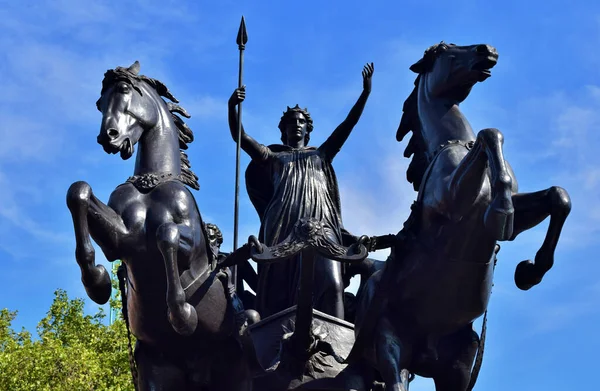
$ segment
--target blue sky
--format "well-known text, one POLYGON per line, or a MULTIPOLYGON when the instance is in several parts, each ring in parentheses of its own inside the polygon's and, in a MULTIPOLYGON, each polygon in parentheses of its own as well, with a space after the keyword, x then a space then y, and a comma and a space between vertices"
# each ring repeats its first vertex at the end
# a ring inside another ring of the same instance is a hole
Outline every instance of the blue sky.
MULTIPOLYGON (((591 1, 569 2, 567 8, 562 1, 499 2, 406 0, 373 2, 335 1, 274 2, 110 1, 81 2, 66 0, 48 2, 0 0, 0 219, 0 306, 20 310, 14 326, 32 329, 48 310, 54 289, 65 288, 71 296, 85 296, 75 259, 72 223, 64 199, 70 183, 85 179, 104 202, 112 190, 132 173, 134 162, 107 155, 95 141, 101 118, 95 107, 104 70, 141 61, 141 73, 164 81, 192 116, 188 123, 197 136, 188 153, 202 188, 195 194, 205 219, 220 225, 229 248, 232 240, 235 149, 227 127, 226 102, 237 82, 237 48, 235 40, 241 14, 246 16, 249 38, 246 54, 244 123, 248 133, 265 144, 279 142, 277 123, 287 104, 308 107, 316 125, 310 141, 318 146, 345 116, 361 91, 361 68, 367 62, 375 62, 374 89, 360 122, 334 163, 340 186, 345 227, 356 234, 385 234, 399 231, 415 195, 404 176, 408 161, 401 156, 405 146, 394 141, 403 101, 410 94, 415 75, 407 69, 429 46, 442 40, 459 44, 489 43, 498 49, 500 57, 491 79, 477 86, 461 108, 475 129, 495 126, 505 134, 505 154, 515 170, 522 192, 535 191, 559 184, 568 189, 574 206, 558 248, 555 265, 542 284, 527 292, 518 291, 512 279, 516 263, 534 256, 543 239, 547 223, 502 246, 489 310, 488 341, 478 390, 592 390, 600 341, 596 330, 600 320, 600 267, 597 261, 600 218, 600 135, 600 4, 591 1)), ((259 221, 243 189, 240 207, 240 238, 257 233, 259 221)), ((431 381, 418 378, 410 390, 433 390, 431 381)))

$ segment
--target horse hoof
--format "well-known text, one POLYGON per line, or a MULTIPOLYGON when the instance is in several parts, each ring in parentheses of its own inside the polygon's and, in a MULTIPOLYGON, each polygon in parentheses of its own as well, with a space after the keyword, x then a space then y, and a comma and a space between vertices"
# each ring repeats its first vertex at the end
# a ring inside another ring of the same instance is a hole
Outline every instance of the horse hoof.
POLYGON ((513 236, 514 216, 514 209, 510 208, 506 209, 502 208, 494 208, 490 205, 484 216, 484 224, 487 229, 490 230, 495 240, 502 241, 508 240, 513 236))
POLYGON ((519 263, 516 268, 514 277, 515 283, 518 288, 522 290, 528 290, 541 282, 541 277, 539 277, 534 263, 528 260, 519 263))
POLYGON ((103 265, 96 265, 91 268, 89 272, 83 273, 81 279, 89 298, 96 303, 101 305, 106 303, 110 298, 112 291, 110 276, 103 265))
POLYGON ((198 316, 196 310, 188 303, 184 303, 181 311, 177 311, 177 316, 173 314, 173 311, 169 310, 168 313, 169 322, 170 322, 174 330, 179 334, 184 336, 188 336, 192 335, 195 331, 197 327, 198 321, 198 316))

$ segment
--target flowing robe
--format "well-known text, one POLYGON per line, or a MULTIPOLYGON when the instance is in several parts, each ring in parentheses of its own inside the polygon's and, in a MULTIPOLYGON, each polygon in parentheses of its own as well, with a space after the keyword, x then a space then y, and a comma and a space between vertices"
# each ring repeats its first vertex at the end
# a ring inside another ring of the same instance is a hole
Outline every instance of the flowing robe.
MULTIPOLYGON (((343 236, 350 235, 343 230, 338 185, 331 162, 338 150, 330 139, 319 148, 310 147, 294 148, 284 145, 259 146, 260 152, 253 159, 246 171, 246 184, 249 196, 260 217, 261 223, 259 240, 269 246, 281 243, 292 231, 296 223, 302 218, 316 218, 322 223, 329 240, 342 245, 343 236)), ((298 256, 282 262, 259 266, 259 276, 257 292, 257 309, 263 318, 295 305, 300 275, 301 261, 298 256)), ((314 303, 315 309, 343 319, 343 296, 342 265, 338 262, 324 258, 318 254, 315 265, 315 280, 314 303)))

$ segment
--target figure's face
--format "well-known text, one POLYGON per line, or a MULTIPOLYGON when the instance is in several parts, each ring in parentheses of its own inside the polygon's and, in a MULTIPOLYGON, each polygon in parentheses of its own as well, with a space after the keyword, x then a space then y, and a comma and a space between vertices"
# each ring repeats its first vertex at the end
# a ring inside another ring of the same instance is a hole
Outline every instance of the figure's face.
POLYGON ((221 243, 219 243, 218 236, 219 236, 217 231, 213 228, 209 226, 208 228, 207 226, 207 235, 209 239, 209 244, 218 250, 220 250, 220 247, 221 243))
POLYGON ((297 112, 293 112, 287 116, 285 130, 286 137, 288 146, 289 145, 301 143, 303 145, 307 131, 307 123, 306 119, 303 114, 297 112))

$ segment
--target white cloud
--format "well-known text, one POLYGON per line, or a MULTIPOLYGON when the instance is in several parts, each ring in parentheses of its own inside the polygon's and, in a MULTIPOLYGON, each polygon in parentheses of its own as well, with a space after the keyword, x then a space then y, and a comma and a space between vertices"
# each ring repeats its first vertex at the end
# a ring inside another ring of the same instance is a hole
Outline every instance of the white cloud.
POLYGON ((197 98, 181 99, 182 105, 194 119, 201 119, 206 120, 210 119, 215 120, 220 120, 225 124, 227 120, 227 106, 226 99, 219 99, 212 96, 204 95, 197 98))
POLYGON ((18 115, 4 110, 0 110, 0 139, 2 139, 2 143, 0 143, 0 160, 17 162, 22 161, 49 161, 59 153, 63 142, 62 138, 50 129, 44 125, 42 121, 34 119, 26 113, 18 115))
POLYGON ((370 178, 365 178, 355 174, 352 168, 347 169, 340 175, 340 195, 345 228, 354 234, 359 236, 365 234, 370 236, 390 234, 395 234, 402 229, 403 224, 410 212, 410 205, 416 198, 416 194, 409 183, 404 179, 408 159, 403 158, 401 154, 403 150, 402 146, 398 144, 392 144, 395 148, 383 149, 381 153, 382 158, 370 165, 369 169, 372 173, 370 178), (376 183, 376 191, 373 190, 376 183))
POLYGON ((547 109, 551 119, 547 143, 556 164, 556 172, 552 175, 554 180, 570 193, 573 204, 573 209, 565 228, 565 237, 569 236, 582 246, 595 241, 600 228, 600 216, 597 209, 600 204, 600 186, 598 166, 600 166, 600 158, 597 152, 597 147, 600 143, 600 100, 598 96, 599 87, 589 86, 582 91, 578 91, 574 94, 566 95, 560 101, 558 105, 548 105, 547 109))
MULTIPOLYGON (((70 237, 58 231, 42 226, 28 215, 27 211, 22 205, 22 200, 25 200, 30 205, 41 202, 40 194, 36 189, 19 182, 13 183, 9 181, 6 175, 0 174, 0 187, 2 190, 0 193, 0 227, 4 230, 9 230, 10 225, 11 226, 27 233, 34 240, 61 245, 70 242, 70 237)), ((5 248, 11 248, 10 244, 5 244, 5 248)))
POLYGON ((584 283, 571 292, 565 292, 564 297, 558 297, 554 300, 550 301, 545 298, 529 304, 527 308, 522 309, 524 315, 529 321, 532 327, 528 329, 524 337, 528 337, 536 334, 546 334, 550 335, 575 325, 584 318, 589 318, 600 313, 600 309, 597 304, 600 300, 600 283, 596 282, 597 283, 589 285, 584 283))
MULTIPOLYGON (((0 80, 3 86, 0 116, 0 169, 3 185, 0 194, 0 232, 4 233, 5 242, 3 249, 16 258, 34 258, 45 248, 45 258, 63 259, 64 248, 72 255, 73 241, 71 227, 66 225, 67 233, 49 227, 46 218, 48 211, 60 218, 69 214, 64 204, 64 197, 68 184, 64 182, 79 173, 89 180, 100 199, 107 199, 110 191, 130 174, 132 161, 119 165, 118 161, 105 156, 95 141, 100 116, 94 105, 100 91, 100 82, 105 69, 120 65, 127 65, 137 59, 141 60, 144 73, 168 82, 168 56, 176 56, 179 49, 192 43, 195 54, 219 41, 219 34, 215 31, 212 40, 197 40, 197 34, 202 34, 211 24, 190 27, 191 34, 170 27, 193 21, 197 14, 186 11, 186 6, 175 2, 163 2, 160 7, 140 1, 119 4, 101 3, 87 4, 71 1, 58 1, 44 6, 36 5, 38 12, 32 12, 28 6, 5 4, 0 22, 3 32, 0 42, 0 48, 5 55, 0 80), (29 246, 24 246, 14 235, 27 233, 29 246), (108 172, 114 179, 106 178, 108 172), (32 200, 31 191, 37 195, 32 200)), ((198 109, 190 114, 201 117, 220 116, 217 102, 208 95, 197 100, 198 109)))

